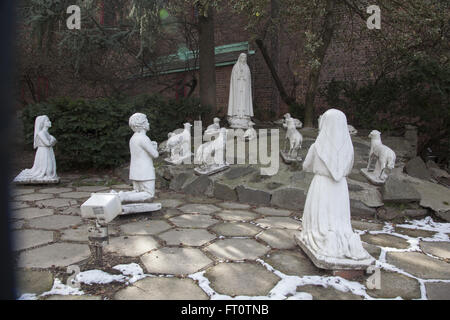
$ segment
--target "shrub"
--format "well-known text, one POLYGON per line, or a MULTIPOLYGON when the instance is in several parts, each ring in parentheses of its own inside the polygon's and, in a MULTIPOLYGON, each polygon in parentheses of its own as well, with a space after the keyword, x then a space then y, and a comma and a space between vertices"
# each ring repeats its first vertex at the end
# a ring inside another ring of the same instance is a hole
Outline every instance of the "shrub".
POLYGON ((80 168, 111 168, 119 166, 129 160, 129 139, 133 133, 128 125, 128 118, 137 111, 146 114, 150 123, 150 130, 148 134, 152 140, 159 142, 167 139, 167 133, 183 126, 184 122, 190 122, 204 116, 206 111, 200 105, 198 99, 169 100, 158 95, 141 95, 127 98, 105 98, 89 100, 85 99, 78 99, 74 100, 65 97, 53 99, 47 102, 27 106, 24 110, 22 116, 24 127, 26 145, 32 146, 33 139, 34 121, 37 116, 47 114, 52 122, 52 127, 49 131, 58 141, 55 150, 58 167, 63 169, 80 168))

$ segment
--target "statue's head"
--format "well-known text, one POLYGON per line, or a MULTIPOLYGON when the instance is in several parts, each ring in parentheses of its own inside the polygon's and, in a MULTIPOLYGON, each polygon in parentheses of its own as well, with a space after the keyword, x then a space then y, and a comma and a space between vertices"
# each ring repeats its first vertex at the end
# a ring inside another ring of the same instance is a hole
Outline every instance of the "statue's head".
POLYGON ((245 53, 241 53, 238 59, 239 62, 245 64, 247 63, 247 55, 245 53))
POLYGON ((285 119, 290 119, 291 117, 290 113, 286 113, 284 116, 285 119))
POLYGON ((192 126, 190 123, 185 123, 184 126, 185 129, 189 130, 192 126))
POLYGON ((220 123, 220 119, 216 117, 213 119, 214 124, 219 124, 220 123))
POLYGON ((380 137, 381 134, 382 133, 376 130, 374 130, 372 131, 371 132, 368 137, 371 138, 375 138, 380 137))
POLYGON ((129 125, 131 129, 135 132, 142 130, 148 131, 150 128, 148 120, 145 114, 139 113, 134 113, 129 119, 129 125))

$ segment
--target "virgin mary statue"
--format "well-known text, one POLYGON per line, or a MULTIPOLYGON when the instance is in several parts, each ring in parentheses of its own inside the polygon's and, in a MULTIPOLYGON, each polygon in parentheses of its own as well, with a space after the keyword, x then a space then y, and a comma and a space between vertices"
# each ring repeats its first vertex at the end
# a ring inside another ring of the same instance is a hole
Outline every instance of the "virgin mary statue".
POLYGON ((241 53, 236 64, 233 66, 231 77, 228 110, 228 121, 230 124, 231 128, 239 128, 248 129, 251 118, 254 116, 253 111, 252 97, 251 80, 251 75, 250 70, 247 64, 247 56, 245 53, 241 53))
POLYGON ((35 156, 34 163, 32 168, 23 170, 13 181, 17 183, 55 183, 60 182, 56 172, 56 164, 54 152, 52 147, 56 144, 56 140, 53 136, 49 134, 48 130, 51 125, 49 118, 45 115, 41 116, 38 116, 35 121, 34 136, 34 149, 37 149, 35 156))
POLYGON ((310 148, 303 164, 303 170, 314 173, 315 175, 309 187, 302 220, 302 232, 295 237, 298 244, 319 268, 330 269, 363 269, 369 266, 374 260, 363 247, 359 236, 353 232, 351 224, 349 192, 346 177, 352 170, 354 158, 354 150, 347 126, 346 115, 337 109, 330 109, 321 116, 319 123, 319 134, 315 142, 310 148))

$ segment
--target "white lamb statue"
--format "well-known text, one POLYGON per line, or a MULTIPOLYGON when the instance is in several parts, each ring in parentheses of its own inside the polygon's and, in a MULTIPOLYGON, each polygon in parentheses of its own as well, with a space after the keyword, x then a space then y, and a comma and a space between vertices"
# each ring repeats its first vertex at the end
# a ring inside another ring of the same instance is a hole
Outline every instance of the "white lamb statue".
POLYGON ((299 156, 299 152, 302 146, 303 138, 299 131, 297 129, 295 119, 289 117, 286 124, 287 130, 285 140, 285 144, 284 151, 280 153, 285 162, 289 163, 293 161, 302 161, 301 157, 299 156), (289 152, 287 149, 288 145, 289 147, 289 152), (289 146, 287 143, 289 139, 289 146))
POLYGON ((383 184, 387 180, 388 176, 385 170, 391 170, 395 167, 396 155, 394 151, 388 147, 382 144, 381 138, 381 134, 378 130, 374 130, 369 134, 369 138, 371 138, 371 146, 369 156, 368 165, 366 169, 361 169, 362 173, 374 184, 383 184))
POLYGON ((218 137, 212 141, 203 144, 198 148, 195 156, 195 160, 196 164, 199 164, 199 167, 194 169, 197 174, 204 175, 208 175, 222 171, 229 167, 225 160, 225 150, 226 146, 227 132, 226 128, 221 128, 220 132, 218 137))
POLYGON ((189 123, 184 123, 184 131, 178 134, 173 134, 167 141, 166 148, 170 153, 170 157, 165 159, 168 162, 172 164, 181 164, 185 159, 190 159, 191 155, 191 134, 190 129, 192 125, 189 123))

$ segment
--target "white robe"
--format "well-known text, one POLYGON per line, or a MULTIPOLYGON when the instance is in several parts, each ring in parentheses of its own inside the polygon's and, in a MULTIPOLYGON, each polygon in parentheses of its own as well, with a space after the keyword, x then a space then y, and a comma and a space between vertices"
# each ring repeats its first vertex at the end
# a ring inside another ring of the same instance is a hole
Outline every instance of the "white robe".
POLYGON ((230 88, 228 110, 228 116, 236 117, 241 118, 252 117, 254 116, 253 111, 252 97, 251 84, 251 75, 249 67, 246 63, 242 63, 239 61, 233 66, 230 82, 230 88))

